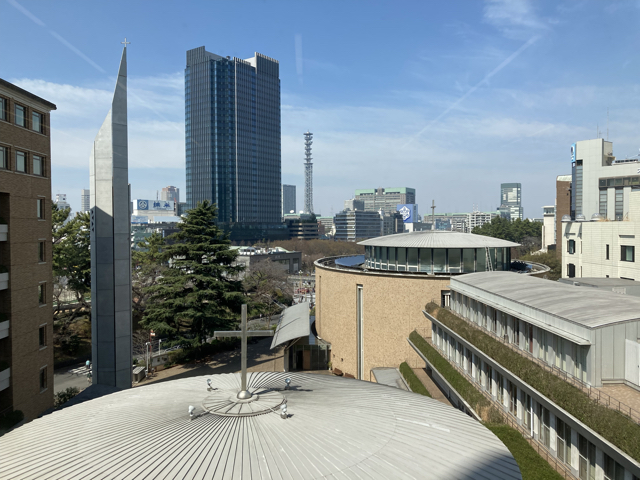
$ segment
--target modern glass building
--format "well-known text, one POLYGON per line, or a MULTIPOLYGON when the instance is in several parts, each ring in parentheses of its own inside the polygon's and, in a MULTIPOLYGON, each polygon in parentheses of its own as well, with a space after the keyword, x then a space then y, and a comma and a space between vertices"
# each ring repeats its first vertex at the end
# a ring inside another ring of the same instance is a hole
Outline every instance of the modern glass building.
POLYGON ((415 204, 415 189, 404 187, 399 188, 388 188, 366 189, 356 190, 354 200, 364 201, 364 210, 377 212, 381 211, 385 214, 389 215, 397 212, 397 204, 415 204))
POLYGON ((521 221, 524 219, 523 210, 521 203, 521 183, 503 183, 501 186, 501 196, 500 207, 497 209, 500 215, 511 220, 516 220, 518 217, 521 221))
POLYGON ((185 74, 186 191, 187 209, 206 199, 218 204, 218 222, 229 224, 233 231, 234 224, 246 233, 255 228, 256 233, 281 224, 281 122, 279 66, 278 61, 258 53, 246 60, 220 56, 206 51, 204 47, 188 50, 185 74))
POLYGON ((511 262, 511 248, 519 245, 505 240, 485 236, 456 232, 424 231, 399 234, 370 239, 358 243, 365 246, 365 267, 369 269, 405 272, 420 272, 430 274, 454 274, 480 272, 491 270, 496 271, 509 271, 511 262))
POLYGON ((282 212, 282 217, 288 214, 296 213, 296 186, 283 184, 281 192, 282 212))

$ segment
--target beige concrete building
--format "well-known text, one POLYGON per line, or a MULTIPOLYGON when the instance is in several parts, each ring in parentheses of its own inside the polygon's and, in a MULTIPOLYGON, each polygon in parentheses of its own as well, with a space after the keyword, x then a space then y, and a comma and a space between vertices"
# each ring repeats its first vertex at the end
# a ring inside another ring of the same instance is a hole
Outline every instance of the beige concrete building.
POLYGON ((53 326, 52 322, 51 181, 50 112, 56 109, 55 105, 0 78, 0 416, 15 410, 21 410, 29 421, 53 405, 53 326))
POLYGON ((608 221, 597 216, 590 221, 562 221, 562 276, 568 278, 592 277, 611 278, 619 278, 633 280, 640 280, 640 262, 636 258, 636 252, 640 252, 640 188, 634 188, 629 193, 629 208, 625 217, 626 221, 608 221))
POLYGON ((549 245, 555 245, 556 242, 555 237, 556 234, 555 229, 555 206, 543 206, 543 218, 542 237, 541 242, 542 246, 542 250, 546 251, 549 245))
POLYGON ((319 337, 331 344, 331 363, 333 368, 363 380, 372 380, 371 369, 379 367, 396 367, 406 360, 413 366, 419 366, 417 355, 405 340, 414 329, 429 333, 432 326, 422 313, 426 304, 431 301, 448 306, 449 291, 448 286, 452 275, 490 270, 508 270, 510 263, 510 248, 518 244, 498 239, 477 235, 454 232, 424 231, 385 236, 360 242, 365 248, 365 262, 354 266, 345 266, 351 262, 333 258, 322 259, 316 262, 316 327, 319 337))

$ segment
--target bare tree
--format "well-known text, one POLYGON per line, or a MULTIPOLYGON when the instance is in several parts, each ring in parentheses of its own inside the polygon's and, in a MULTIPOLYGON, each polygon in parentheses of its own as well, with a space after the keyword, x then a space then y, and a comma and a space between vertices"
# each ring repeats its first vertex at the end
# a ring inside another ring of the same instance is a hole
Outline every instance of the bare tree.
POLYGON ((293 295, 293 286, 287 282, 288 272, 286 266, 267 259, 251 266, 250 272, 245 277, 244 282, 245 290, 252 300, 253 306, 264 313, 271 323, 271 317, 281 311, 286 301, 288 304, 293 295))

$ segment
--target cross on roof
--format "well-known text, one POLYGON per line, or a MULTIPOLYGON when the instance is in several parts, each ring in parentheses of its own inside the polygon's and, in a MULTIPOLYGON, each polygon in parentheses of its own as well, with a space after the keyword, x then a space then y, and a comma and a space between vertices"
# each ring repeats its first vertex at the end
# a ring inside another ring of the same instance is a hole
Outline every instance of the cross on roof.
POLYGON ((132 42, 127 42, 126 36, 123 42, 120 43, 125 45, 125 49, 127 45, 131 43, 132 42))
POLYGON ((246 399, 251 398, 252 394, 247 389, 247 384, 246 380, 247 376, 247 336, 273 336, 274 334, 273 330, 250 331, 247 330, 247 305, 243 303, 241 311, 242 312, 241 331, 215 331, 213 336, 217 338, 234 337, 241 337, 241 389, 237 396, 240 399, 246 399))

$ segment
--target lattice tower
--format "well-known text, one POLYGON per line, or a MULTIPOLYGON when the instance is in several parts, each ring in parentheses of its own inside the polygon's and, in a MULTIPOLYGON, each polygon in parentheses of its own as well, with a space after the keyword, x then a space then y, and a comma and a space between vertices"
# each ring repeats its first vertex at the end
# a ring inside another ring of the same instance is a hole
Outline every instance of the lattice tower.
POLYGON ((304 133, 305 141, 305 185, 304 208, 304 213, 311 214, 313 213, 313 166, 311 153, 312 147, 312 143, 313 133, 309 132, 304 133))

